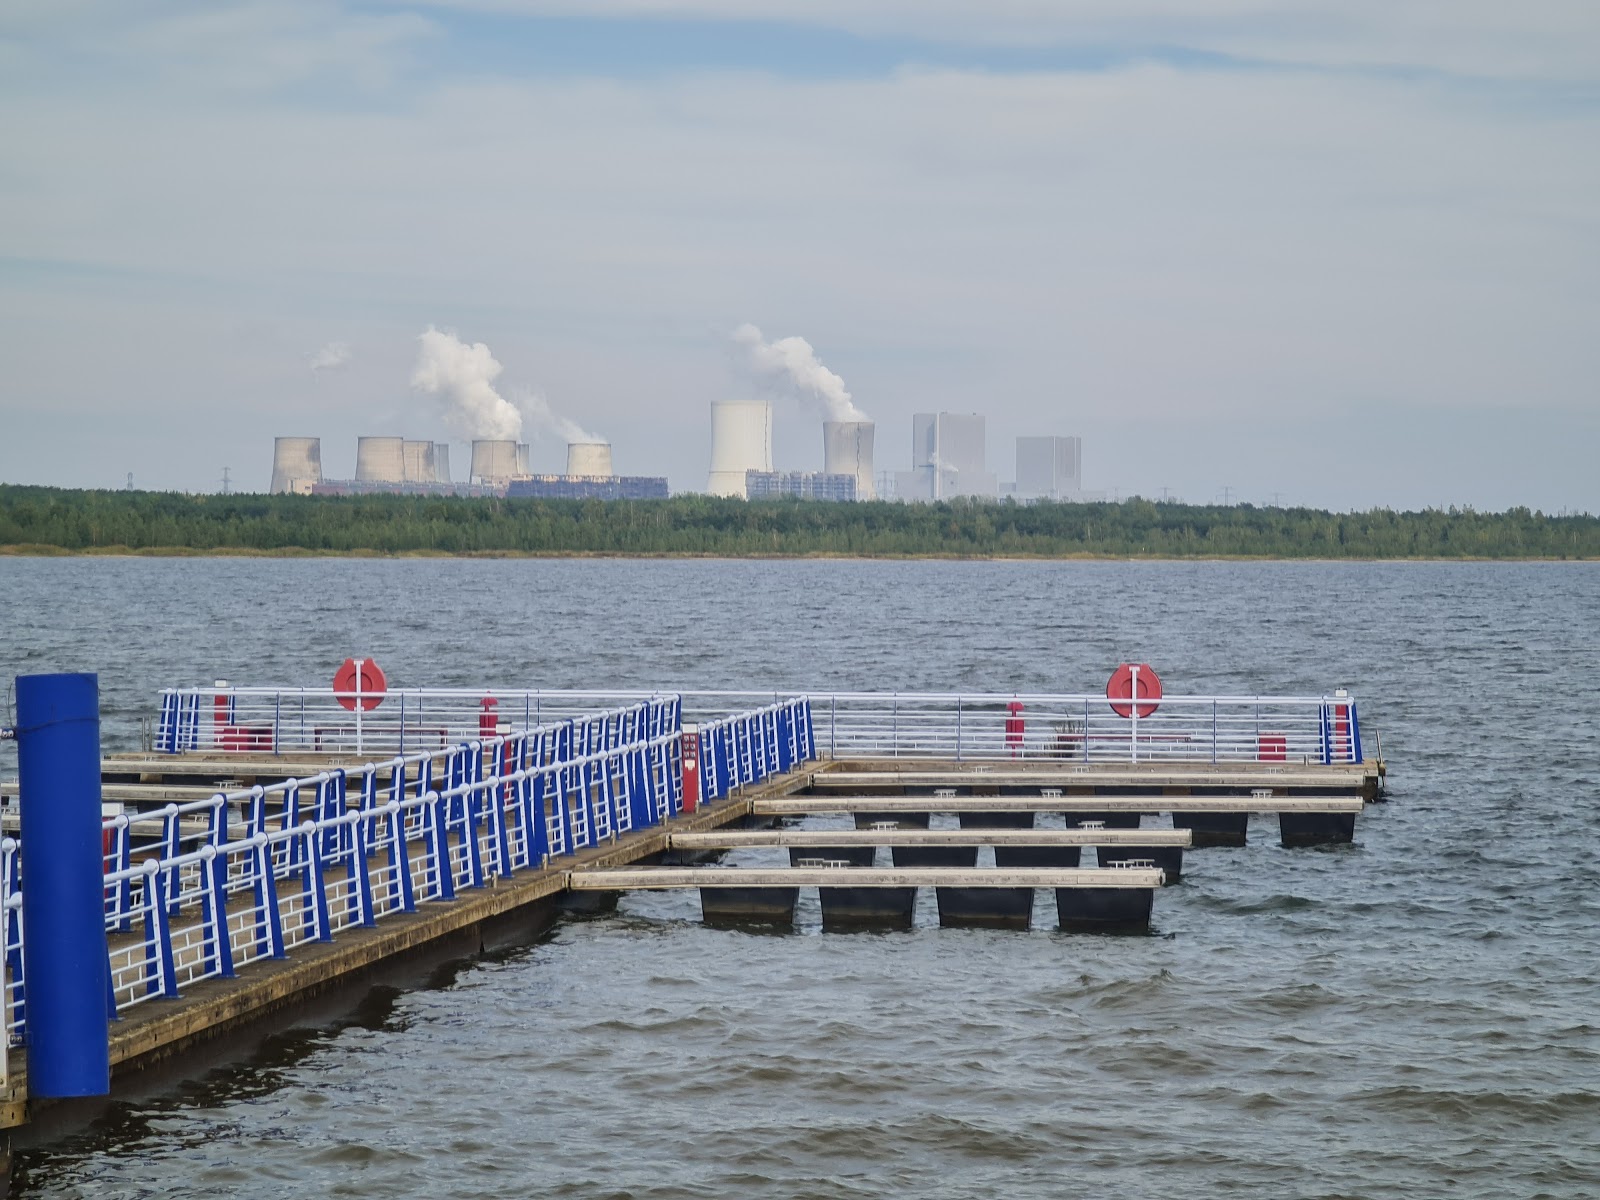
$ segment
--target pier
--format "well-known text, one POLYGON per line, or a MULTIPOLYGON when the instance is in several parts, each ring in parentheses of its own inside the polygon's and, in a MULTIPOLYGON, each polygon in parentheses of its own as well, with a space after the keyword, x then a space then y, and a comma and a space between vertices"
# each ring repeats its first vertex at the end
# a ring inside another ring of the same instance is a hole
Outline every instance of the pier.
MULTIPOLYGON (((1119 718, 1101 698, 682 693, 414 691, 351 706, 334 690, 218 687, 164 692, 146 750, 98 757, 98 778, 80 799, 102 861, 92 887, 104 980, 98 987, 107 1088, 160 1064, 178 1064, 335 991, 421 960, 464 956, 532 939, 566 907, 605 906, 627 890, 692 890, 708 924, 794 925, 799 894, 815 888, 824 931, 911 928, 922 895, 942 926, 1145 933, 1163 888, 1182 885, 1186 852, 1244 839, 1250 813, 1276 815, 1284 847, 1350 842, 1360 810, 1382 792, 1384 764, 1363 754, 1354 700, 1341 694, 1308 698, 1167 698, 1168 717, 1119 718)), ((40 1105, 97 1092, 41 1086, 29 1053, 57 1015, 37 1006, 25 916, 37 828, 27 816, 41 779, 24 771, 0 846, 0 918, 4 921, 6 1070, 0 1126, 24 1131, 40 1105)))

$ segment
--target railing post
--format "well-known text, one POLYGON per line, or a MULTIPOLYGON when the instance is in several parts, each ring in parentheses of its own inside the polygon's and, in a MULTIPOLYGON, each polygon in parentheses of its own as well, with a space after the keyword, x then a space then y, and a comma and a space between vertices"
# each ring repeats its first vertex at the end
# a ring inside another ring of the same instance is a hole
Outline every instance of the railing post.
POLYGON ((258 954, 275 959, 285 958, 284 934, 276 880, 272 841, 264 829, 258 829, 251 837, 255 858, 255 874, 254 899, 256 907, 256 930, 258 954))
POLYGON ((393 892, 392 901, 399 911, 409 913, 416 912, 408 848, 406 840, 404 811, 399 800, 393 798, 384 809, 389 826, 387 839, 389 864, 393 881, 393 892))
POLYGON ((447 801, 436 791, 430 791, 425 798, 426 806, 427 850, 435 872, 433 900, 452 900, 455 895, 453 869, 448 838, 448 826, 446 808, 447 801))
POLYGON ((226 854, 215 845, 209 844, 201 848, 204 883, 203 911, 205 932, 205 953, 207 972, 223 978, 235 977, 226 895, 226 854))
POLYGON ((1139 688, 1138 690, 1139 665, 1132 665, 1130 679, 1130 715, 1131 719, 1130 734, 1130 747, 1131 761, 1137 763, 1138 757, 1139 688))
POLYGON ((28 1090, 33 1097, 105 1096, 110 1084, 107 998, 108 946, 105 928, 98 683, 94 674, 20 675, 16 681, 18 762, 22 825, 20 843, 28 1002, 28 1090))

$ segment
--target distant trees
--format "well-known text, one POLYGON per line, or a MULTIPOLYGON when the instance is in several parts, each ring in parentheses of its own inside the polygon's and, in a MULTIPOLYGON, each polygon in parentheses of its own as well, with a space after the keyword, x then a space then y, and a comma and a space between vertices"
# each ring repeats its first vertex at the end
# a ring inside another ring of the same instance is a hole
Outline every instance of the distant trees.
POLYGON ((379 495, 351 496, 186 495, 177 493, 86 491, 0 485, 0 546, 72 552, 130 551, 493 554, 972 556, 1238 556, 1312 558, 1600 558, 1600 517, 1550 516, 1521 507, 1497 514, 1457 508, 1339 514, 1319 510, 1160 504, 1137 498, 1117 503, 1075 504, 959 501, 927 505, 780 500, 753 502, 689 495, 658 501, 571 501, 379 495))

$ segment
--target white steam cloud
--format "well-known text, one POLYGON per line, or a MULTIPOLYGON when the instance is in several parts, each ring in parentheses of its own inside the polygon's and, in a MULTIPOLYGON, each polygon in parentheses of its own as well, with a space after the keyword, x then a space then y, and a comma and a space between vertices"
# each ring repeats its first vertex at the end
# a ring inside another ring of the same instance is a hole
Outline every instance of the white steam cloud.
POLYGON ((342 369, 350 363, 352 356, 351 348, 347 343, 337 341, 327 343, 307 359, 310 370, 315 373, 342 369))
POLYGON ((868 420, 866 416, 853 402, 840 376, 827 368, 818 360, 812 346, 803 338, 796 336, 786 337, 770 343, 765 340, 761 330, 753 324, 746 323, 733 332, 734 341, 747 350, 749 368, 760 376, 785 381, 800 394, 819 403, 825 411, 827 420, 851 422, 868 420))
POLYGON ((467 344, 453 334, 431 326, 419 336, 419 355, 411 380, 413 388, 444 400, 446 423, 467 439, 519 440, 526 420, 568 442, 604 441, 553 410, 544 396, 532 391, 518 391, 515 403, 505 398, 493 385, 504 369, 484 343, 467 344))
POLYGON ((521 438, 523 415, 492 386, 504 369, 484 343, 465 344, 453 334, 430 327, 419 335, 419 356, 411 378, 413 388, 444 400, 446 423, 464 437, 514 441, 521 438))
POLYGON ((563 443, 584 442, 604 442, 604 437, 587 431, 573 420, 555 412, 542 394, 527 389, 517 394, 517 405, 536 427, 554 433, 563 443))

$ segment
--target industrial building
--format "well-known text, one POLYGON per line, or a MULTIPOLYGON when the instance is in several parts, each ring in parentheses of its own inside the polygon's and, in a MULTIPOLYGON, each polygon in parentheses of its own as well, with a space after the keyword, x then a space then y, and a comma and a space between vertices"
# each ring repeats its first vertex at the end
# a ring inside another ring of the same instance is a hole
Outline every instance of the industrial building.
POLYGON ((711 405, 711 456, 707 490, 711 495, 747 497, 747 472, 772 472, 772 405, 766 401, 714 401, 711 405))
POLYGON ((507 483, 504 494, 509 498, 572 499, 584 500, 641 500, 664 499, 670 495, 668 481, 665 477, 619 476, 614 473, 611 445, 606 442, 587 441, 568 443, 565 475, 535 475, 523 471, 507 483))
POLYGON ((1082 495, 1081 439, 1076 437, 1033 436, 1016 438, 1016 495, 1018 499, 1076 499, 1082 495))
POLYGON ((859 500, 875 499, 873 464, 875 435, 875 423, 868 421, 849 422, 829 421, 824 423, 824 475, 848 474, 855 478, 853 498, 859 500))
POLYGON ((271 494, 308 494, 323 481, 321 458, 320 437, 277 437, 275 441, 273 466, 270 489, 271 494))
POLYGON ((533 475, 511 479, 504 493, 508 498, 568 499, 583 500, 643 500, 666 499, 670 495, 667 477, 617 476, 602 477, 584 476, 533 475))
POLYGON ((848 502, 858 499, 856 475, 850 473, 810 472, 782 472, 749 470, 746 474, 745 496, 751 500, 770 499, 783 497, 848 502))
POLYGON ((998 478, 986 470, 986 419, 981 413, 917 413, 913 417, 912 469, 896 475, 896 498, 903 500, 930 502, 966 496, 994 499, 998 491, 998 478))
POLYGON ((514 477, 529 474, 529 446, 510 440, 477 439, 472 442, 469 481, 489 486, 503 485, 514 477))

